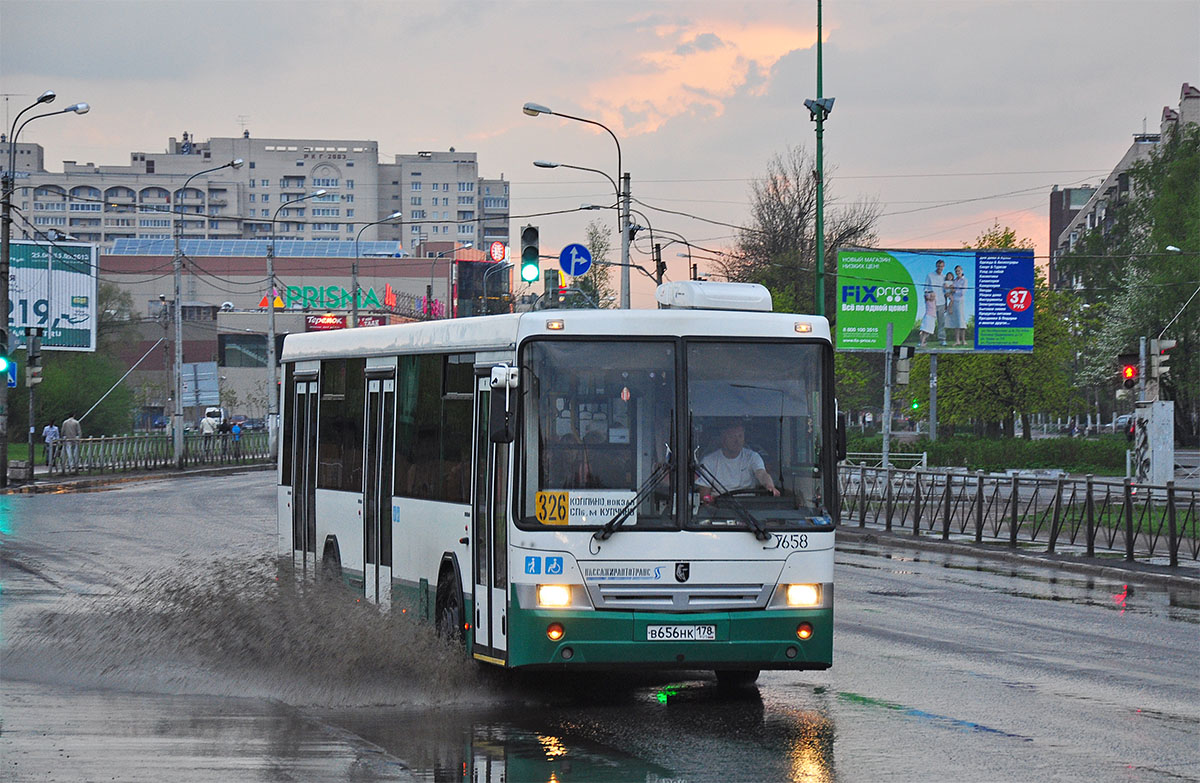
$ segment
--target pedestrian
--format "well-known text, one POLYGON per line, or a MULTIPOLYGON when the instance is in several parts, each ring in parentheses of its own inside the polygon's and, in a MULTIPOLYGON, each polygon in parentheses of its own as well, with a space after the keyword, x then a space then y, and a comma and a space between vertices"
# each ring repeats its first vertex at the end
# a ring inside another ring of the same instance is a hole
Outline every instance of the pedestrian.
POLYGON ((56 460, 58 443, 60 436, 60 431, 54 419, 50 423, 43 428, 42 434, 45 444, 45 456, 46 464, 52 471, 56 460))
POLYGON ((228 456, 229 452, 229 443, 231 432, 231 422, 227 419, 223 419, 218 426, 217 430, 221 445, 221 453, 222 457, 228 456))
POLYGON ((79 451, 81 435, 81 423, 71 414, 64 420, 61 430, 61 438, 64 448, 63 456, 64 458, 63 471, 70 470, 77 473, 79 465, 79 451))
POLYGON ((206 412, 205 416, 200 420, 200 428, 203 440, 203 452, 206 458, 213 456, 213 437, 219 426, 217 420, 213 418, 206 412))
POLYGON ((233 444, 233 458, 236 460, 240 459, 241 455, 241 447, 240 443, 242 432, 241 424, 234 422, 229 428, 233 444))

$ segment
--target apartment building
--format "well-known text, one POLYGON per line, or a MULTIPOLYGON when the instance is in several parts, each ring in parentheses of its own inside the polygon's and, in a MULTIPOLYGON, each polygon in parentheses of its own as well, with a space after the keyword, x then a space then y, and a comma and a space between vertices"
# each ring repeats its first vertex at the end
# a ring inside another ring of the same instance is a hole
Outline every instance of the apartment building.
MULTIPOLYGON (((63 161, 62 173, 46 171, 42 146, 29 143, 15 144, 14 236, 32 239, 52 228, 109 250, 118 239, 171 239, 178 219, 183 239, 264 239, 274 231, 276 239, 396 241, 411 253, 423 244, 482 245, 497 240, 508 243, 508 181, 480 178, 476 153, 427 151, 396 156, 392 163, 380 163, 378 142, 369 140, 310 140, 253 138, 247 130, 241 137, 215 137, 201 142, 188 133, 170 139, 163 153, 132 152, 128 166, 63 161), (240 159, 241 166, 200 173, 240 159), (396 213, 401 215, 380 225, 368 225, 396 213), (321 189, 324 194, 297 201, 321 189)), ((0 160, 8 160, 9 142, 0 137, 0 160)))
POLYGON ((1149 159, 1152 152, 1172 128, 1188 124, 1200 124, 1200 89, 1185 82, 1182 86, 1178 108, 1163 107, 1159 133, 1141 133, 1133 135, 1133 141, 1113 170, 1099 186, 1095 188, 1082 206, 1076 207, 1071 198, 1056 188, 1051 194, 1051 237, 1050 280, 1059 284, 1069 284, 1068 280, 1059 280, 1056 274, 1057 260, 1070 251, 1086 232, 1096 229, 1107 231, 1115 220, 1109 209, 1131 197, 1133 185, 1128 172, 1137 163, 1149 159), (1062 218, 1065 212, 1070 212, 1069 220, 1056 220, 1056 208, 1058 218, 1062 218))

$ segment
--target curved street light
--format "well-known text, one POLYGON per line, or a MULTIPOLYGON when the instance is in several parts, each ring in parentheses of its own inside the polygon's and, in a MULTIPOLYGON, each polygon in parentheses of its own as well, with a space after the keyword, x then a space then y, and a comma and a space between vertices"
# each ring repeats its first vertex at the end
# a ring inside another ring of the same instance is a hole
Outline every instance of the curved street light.
MULTIPOLYGON (((10 278, 11 202, 15 186, 15 150, 20 133, 27 124, 35 119, 67 113, 83 114, 91 110, 88 103, 77 103, 58 111, 34 115, 21 123, 21 117, 31 109, 55 101, 56 93, 52 90, 46 90, 31 104, 20 111, 14 119, 8 135, 8 154, 7 165, 0 180, 0 267, 0 301, 8 302, 10 278)), ((8 404, 7 383, 0 383, 0 487, 8 487, 8 404)), ((0 326, 0 350, 7 357, 10 346, 9 328, 6 323, 0 326)))
POLYGON ((385 218, 365 224, 360 228, 355 237, 355 243, 354 260, 352 264, 352 278, 351 295, 352 299, 351 310, 351 318, 347 325, 348 329, 357 327, 358 313, 358 294, 359 288, 358 279, 359 243, 362 234, 367 228, 389 222, 403 216, 402 211, 396 211, 385 218))
POLYGON ((269 369, 268 398, 268 446, 269 456, 273 459, 277 456, 278 434, 278 417, 280 393, 278 382, 276 354, 276 331, 275 308, 276 284, 274 263, 276 234, 275 227, 279 212, 287 206, 326 194, 327 190, 321 189, 311 193, 285 202, 275 209, 270 220, 270 242, 268 246, 267 261, 268 292, 267 297, 268 321, 268 334, 267 361, 269 369))
POLYGON ((194 178, 228 168, 237 169, 243 165, 242 159, 235 159, 222 165, 203 170, 189 176, 180 190, 176 192, 175 203, 173 264, 174 282, 174 336, 173 383, 174 404, 172 412, 173 458, 176 467, 180 469, 184 468, 184 438, 182 384, 183 356, 182 323, 182 261, 181 242, 183 227, 181 199, 194 178))
MULTIPOLYGON (((455 253, 460 250, 473 248, 474 243, 469 241, 449 250, 443 251, 433 256, 430 268, 429 282, 426 291, 425 313, 428 320, 432 320, 433 316, 432 308, 433 294, 433 282, 437 264, 438 261, 447 255, 455 253)), ((447 298, 449 301, 450 295, 450 284, 448 281, 447 288, 447 298)))
POLYGON ((490 303, 488 299, 488 280, 490 276, 498 270, 512 268, 515 264, 506 261, 495 265, 485 271, 483 278, 483 293, 484 315, 490 315, 490 303))
POLYGON ((524 114, 535 117, 542 114, 560 117, 596 126, 603 129, 612 137, 617 149, 617 172, 626 188, 623 198, 618 188, 618 202, 622 207, 619 213, 619 229, 621 237, 621 287, 620 296, 622 309, 629 309, 630 305, 629 239, 627 228, 629 221, 629 196, 628 175, 623 173, 622 156, 619 140, 614 132, 604 124, 594 120, 554 111, 544 105, 527 101, 522 108, 524 114))

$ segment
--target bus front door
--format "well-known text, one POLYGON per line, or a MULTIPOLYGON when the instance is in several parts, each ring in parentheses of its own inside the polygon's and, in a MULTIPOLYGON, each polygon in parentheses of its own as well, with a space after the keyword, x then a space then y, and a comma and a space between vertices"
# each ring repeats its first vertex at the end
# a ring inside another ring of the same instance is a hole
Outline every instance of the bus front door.
POLYGON ((291 442, 293 451, 291 484, 292 493, 293 564, 305 570, 317 567, 316 556, 316 511, 315 507, 317 463, 317 413, 319 397, 318 382, 316 375, 298 376, 294 378, 291 399, 293 414, 290 418, 292 427, 291 442))
POLYGON ((364 470, 363 525, 365 598, 389 607, 391 600, 392 568, 392 516, 391 511, 393 464, 393 416, 395 401, 395 369, 368 368, 367 373, 364 424, 364 470))
POLYGON ((505 663, 507 646, 507 534, 508 484, 511 444, 490 442, 489 433, 489 397, 494 392, 490 389, 490 377, 479 377, 475 397, 475 417, 476 425, 472 525, 474 657, 496 663, 505 663))

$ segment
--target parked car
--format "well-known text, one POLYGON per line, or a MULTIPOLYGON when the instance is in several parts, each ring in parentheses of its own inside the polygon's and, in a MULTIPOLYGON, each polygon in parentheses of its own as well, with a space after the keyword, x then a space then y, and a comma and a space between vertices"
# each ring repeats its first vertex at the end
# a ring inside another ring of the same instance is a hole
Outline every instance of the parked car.
POLYGON ((266 429, 265 420, 260 418, 247 418, 242 425, 244 430, 249 431, 260 431, 266 429))
POLYGON ((1114 422, 1113 430, 1118 433, 1125 432, 1129 427, 1132 414, 1124 414, 1117 416, 1114 422))

